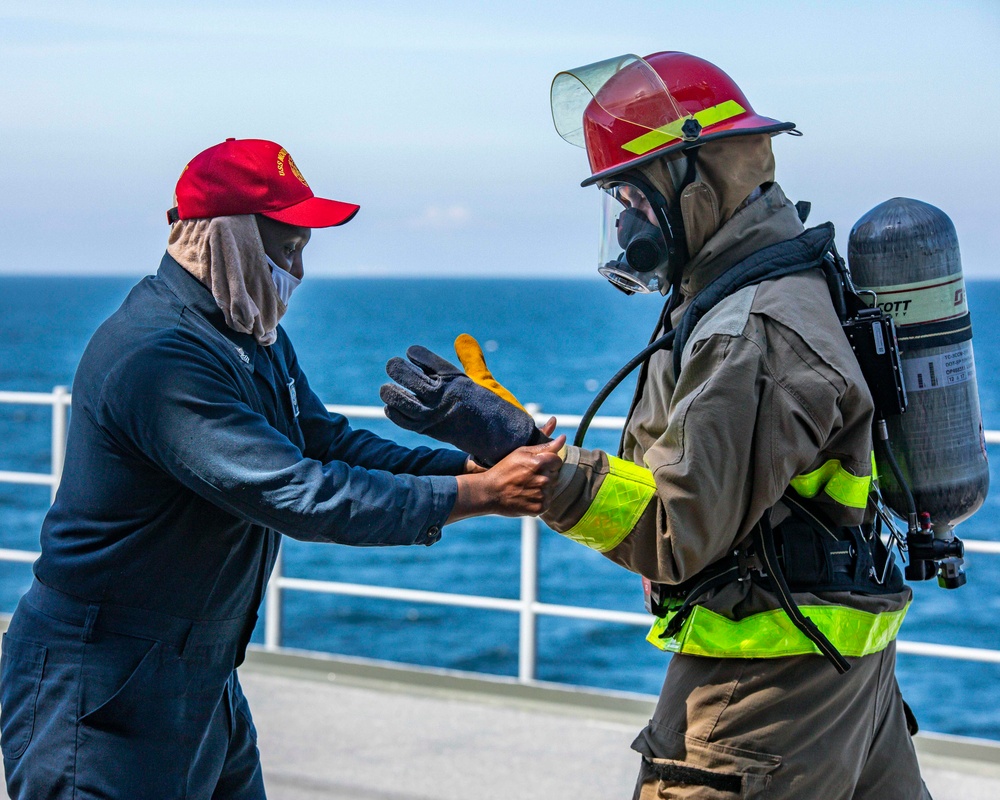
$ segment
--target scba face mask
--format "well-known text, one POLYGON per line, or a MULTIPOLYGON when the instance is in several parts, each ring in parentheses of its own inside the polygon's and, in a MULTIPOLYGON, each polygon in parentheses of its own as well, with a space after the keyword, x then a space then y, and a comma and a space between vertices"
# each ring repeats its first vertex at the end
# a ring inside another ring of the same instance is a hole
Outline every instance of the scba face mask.
POLYGON ((661 213, 643 190, 630 183, 621 183, 602 187, 602 221, 599 264, 598 271, 616 287, 627 293, 665 293, 669 288, 670 249, 662 227, 666 223, 661 213))
POLYGON ((271 277, 276 289, 278 296, 282 303, 287 307, 291 296, 293 292, 301 282, 301 279, 297 278, 287 271, 279 266, 265 253, 266 260, 271 268, 271 277))

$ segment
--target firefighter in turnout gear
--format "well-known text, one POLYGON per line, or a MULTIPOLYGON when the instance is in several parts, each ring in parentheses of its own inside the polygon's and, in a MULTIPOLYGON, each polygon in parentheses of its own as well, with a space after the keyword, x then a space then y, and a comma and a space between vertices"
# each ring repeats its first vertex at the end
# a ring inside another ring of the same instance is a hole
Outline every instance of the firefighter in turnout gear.
MULTIPOLYGON (((659 293, 668 297, 642 367, 618 455, 569 445, 544 519, 552 528, 641 576, 655 620, 647 640, 672 655, 654 716, 632 745, 643 756, 634 798, 906 799, 927 797, 910 737, 917 726, 895 682, 895 638, 912 598, 899 570, 873 529, 873 400, 841 325, 832 290, 837 256, 832 224, 805 229, 806 204, 792 205, 776 182, 771 136, 796 130, 794 124, 759 116, 730 77, 709 62, 675 51, 642 57, 625 56, 561 73, 552 82, 552 112, 558 133, 586 150, 592 174, 583 184, 599 186, 605 210, 599 272, 626 293, 659 293)), ((499 452, 530 440, 519 427, 504 425, 510 440, 499 452)), ((495 450, 497 430, 482 428, 495 450)), ((417 418, 398 423, 417 429, 417 418)))
POLYGON ((553 116, 561 135, 587 148, 594 183, 602 189, 607 221, 599 270, 624 291, 670 293, 655 338, 678 326, 673 349, 656 351, 642 368, 618 456, 570 446, 546 520, 553 528, 643 577, 658 617, 647 639, 673 655, 653 718, 632 745, 643 757, 635 797, 926 798, 908 729, 915 727, 894 679, 895 638, 912 595, 867 522, 872 477, 872 400, 834 308, 822 264, 834 257, 832 225, 805 229, 799 212, 775 182, 771 136, 795 126, 759 116, 727 74, 702 59, 669 51, 642 58, 627 56, 558 75, 553 84, 553 116), (793 624, 766 564, 761 526, 766 526, 797 609, 821 631, 820 642, 793 624), (684 314, 709 291, 718 296, 692 328, 684 314), (769 275, 777 276, 739 288, 740 274, 769 275), (834 670, 822 656, 832 644, 843 667, 834 670))

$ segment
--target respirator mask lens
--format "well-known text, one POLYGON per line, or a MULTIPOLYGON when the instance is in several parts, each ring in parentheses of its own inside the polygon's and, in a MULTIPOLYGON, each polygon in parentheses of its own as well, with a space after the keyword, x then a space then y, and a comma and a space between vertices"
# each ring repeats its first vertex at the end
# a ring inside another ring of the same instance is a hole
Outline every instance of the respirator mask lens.
POLYGON ((614 285, 627 293, 648 293, 660 291, 667 286, 666 274, 669 258, 667 243, 650 203, 643 192, 631 184, 619 184, 602 189, 602 218, 600 256, 598 271, 614 285))

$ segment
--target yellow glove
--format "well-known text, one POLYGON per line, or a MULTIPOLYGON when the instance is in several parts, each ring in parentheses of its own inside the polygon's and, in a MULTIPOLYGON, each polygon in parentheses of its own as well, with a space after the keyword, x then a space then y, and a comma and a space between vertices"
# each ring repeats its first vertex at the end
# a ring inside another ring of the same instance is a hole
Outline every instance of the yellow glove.
POLYGON ((480 345, 471 335, 463 333, 456 338, 454 345, 455 351, 466 373, 470 379, 523 411, 523 407, 513 394, 495 379, 488 368, 480 345))

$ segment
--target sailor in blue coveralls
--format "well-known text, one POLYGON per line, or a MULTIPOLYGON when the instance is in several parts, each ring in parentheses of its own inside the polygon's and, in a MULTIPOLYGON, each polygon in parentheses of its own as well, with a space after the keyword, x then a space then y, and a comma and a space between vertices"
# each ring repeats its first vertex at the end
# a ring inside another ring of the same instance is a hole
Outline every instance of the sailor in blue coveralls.
POLYGON ((44 522, 34 582, 20 602, 4 637, 0 682, 2 748, 9 795, 20 800, 114 798, 264 798, 254 725, 237 676, 282 535, 358 546, 434 544, 447 521, 484 513, 538 514, 545 503, 562 440, 517 451, 486 472, 471 465, 463 452, 398 447, 327 412, 301 370, 294 349, 277 322, 302 274, 301 250, 313 229, 347 222, 358 207, 315 197, 284 148, 261 140, 229 140, 195 157, 178 182, 170 245, 156 275, 142 280, 92 338, 76 373, 65 469, 57 497, 44 522))

